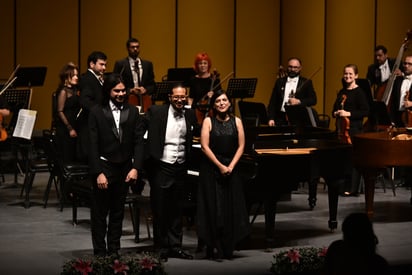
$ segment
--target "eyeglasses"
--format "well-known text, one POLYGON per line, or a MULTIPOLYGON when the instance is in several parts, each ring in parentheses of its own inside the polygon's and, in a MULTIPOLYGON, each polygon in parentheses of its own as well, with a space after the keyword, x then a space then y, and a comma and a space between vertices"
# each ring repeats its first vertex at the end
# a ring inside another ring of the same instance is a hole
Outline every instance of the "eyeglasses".
POLYGON ((140 46, 129 46, 129 48, 136 49, 140 48, 140 46))
POLYGON ((171 96, 172 100, 185 100, 187 97, 188 96, 171 96))
POLYGON ((300 66, 288 66, 289 69, 300 69, 300 66))
POLYGON ((406 65, 411 66, 412 66, 412 62, 406 62, 402 63, 406 66, 406 65))
POLYGON ((115 93, 126 92, 126 89, 112 89, 112 91, 117 92, 115 93))

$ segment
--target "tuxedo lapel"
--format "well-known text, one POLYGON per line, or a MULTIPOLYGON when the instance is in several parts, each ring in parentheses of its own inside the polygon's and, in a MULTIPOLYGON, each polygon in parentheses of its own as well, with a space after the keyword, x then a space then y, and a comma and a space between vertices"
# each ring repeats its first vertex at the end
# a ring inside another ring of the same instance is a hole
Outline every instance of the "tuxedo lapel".
POLYGON ((120 114, 119 132, 119 139, 121 143, 122 141, 123 131, 123 127, 129 116, 129 107, 125 106, 124 107, 120 114))
POLYGON ((104 116, 110 126, 110 128, 115 136, 118 138, 119 138, 119 134, 117 130, 117 129, 112 112, 110 108, 110 106, 105 106, 102 111, 103 111, 104 116))

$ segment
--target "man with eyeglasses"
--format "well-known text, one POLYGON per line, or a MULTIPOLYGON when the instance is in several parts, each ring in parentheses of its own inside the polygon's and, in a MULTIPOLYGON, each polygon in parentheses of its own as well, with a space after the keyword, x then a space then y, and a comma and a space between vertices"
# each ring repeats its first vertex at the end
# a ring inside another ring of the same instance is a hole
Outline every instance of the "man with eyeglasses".
POLYGON ((113 72, 121 74, 128 93, 128 100, 130 104, 140 106, 141 112, 146 112, 148 108, 152 105, 152 96, 155 90, 155 79, 153 65, 151 61, 142 59, 139 57, 140 53, 140 43, 138 39, 134 38, 129 38, 126 43, 126 47, 128 52, 128 57, 115 61, 113 72))
POLYGON ((409 55, 404 58, 403 67, 403 74, 396 77, 393 85, 391 102, 390 111, 392 122, 394 122, 396 127, 412 127, 412 122, 408 118, 412 111, 412 55, 409 55))
POLYGON ((99 256, 113 255, 118 256, 120 248, 120 241, 122 233, 122 226, 124 215, 124 206, 129 185, 135 182, 140 177, 139 172, 143 165, 144 151, 144 144, 143 137, 145 128, 136 107, 126 103, 126 89, 119 74, 114 73, 105 77, 103 88, 103 98, 102 103, 93 107, 89 115, 89 170, 92 186, 91 215, 91 230, 94 255, 99 256))
POLYGON ((148 134, 146 147, 148 158, 145 162, 145 170, 147 171, 150 185, 150 197, 152 206, 154 242, 155 247, 159 252, 162 260, 166 262, 169 257, 187 259, 193 259, 192 255, 188 254, 182 250, 182 239, 183 235, 182 226, 182 193, 187 172, 193 136, 199 136, 200 131, 193 108, 184 108, 187 103, 187 89, 181 84, 174 85, 169 94, 169 103, 162 105, 152 105, 147 112, 148 126, 148 134))
POLYGON ((296 57, 291 57, 288 61, 286 76, 281 76, 276 80, 268 106, 268 122, 269 126, 283 126, 290 125, 287 118, 285 106, 298 106, 298 105, 307 107, 315 105, 317 101, 316 94, 311 80, 300 76, 300 73, 302 69, 302 63, 300 59, 296 57))

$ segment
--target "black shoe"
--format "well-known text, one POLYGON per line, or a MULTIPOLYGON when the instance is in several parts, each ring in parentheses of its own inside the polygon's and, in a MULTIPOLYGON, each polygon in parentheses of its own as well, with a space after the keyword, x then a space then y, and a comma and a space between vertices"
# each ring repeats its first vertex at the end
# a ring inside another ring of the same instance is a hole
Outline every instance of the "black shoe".
POLYGON ((138 237, 137 235, 134 239, 135 244, 136 243, 139 243, 140 241, 139 235, 138 237))
POLYGON ((166 253, 162 253, 161 252, 160 257, 161 262, 167 262, 168 260, 168 254, 166 253))
POLYGON ((191 260, 194 258, 193 256, 184 252, 183 250, 179 249, 173 249, 169 251, 169 257, 173 258, 177 258, 191 260))

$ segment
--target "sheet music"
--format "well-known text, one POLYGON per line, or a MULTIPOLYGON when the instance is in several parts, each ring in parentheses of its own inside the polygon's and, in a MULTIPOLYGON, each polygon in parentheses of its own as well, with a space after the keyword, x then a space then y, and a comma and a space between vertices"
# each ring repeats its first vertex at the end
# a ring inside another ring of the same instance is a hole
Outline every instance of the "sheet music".
POLYGON ((31 138, 34 126, 36 119, 37 111, 33 110, 24 109, 20 109, 18 116, 17 122, 13 132, 13 137, 17 137, 22 138, 29 140, 31 140, 31 138))

